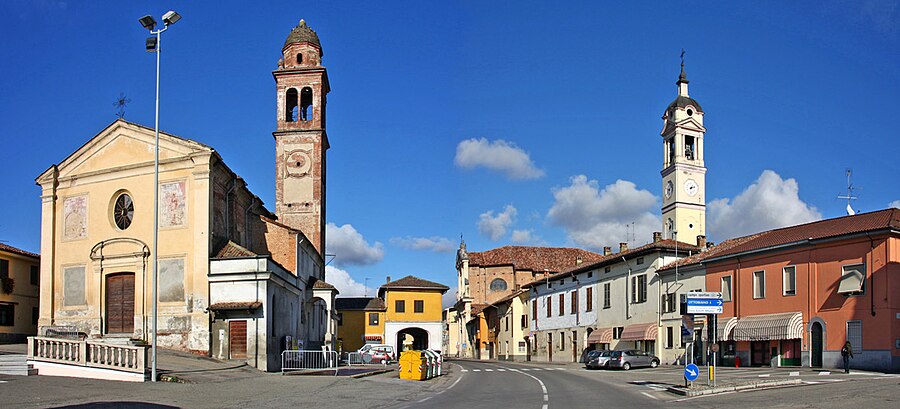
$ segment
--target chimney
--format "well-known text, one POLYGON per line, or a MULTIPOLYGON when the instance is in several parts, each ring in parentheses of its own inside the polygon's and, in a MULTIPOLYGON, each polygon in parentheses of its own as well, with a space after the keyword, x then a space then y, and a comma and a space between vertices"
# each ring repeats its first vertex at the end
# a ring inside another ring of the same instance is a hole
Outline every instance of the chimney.
POLYGON ((660 232, 653 232, 653 241, 654 243, 658 242, 662 240, 662 233, 660 232))
POLYGON ((386 276, 386 283, 390 283, 391 282, 391 278, 390 276, 386 276))
POLYGON ((702 250, 705 246, 706 248, 706 236, 704 235, 698 235, 697 238, 697 246, 701 248, 702 250))
POLYGON ((603 249, 603 254, 604 256, 608 256, 612 254, 612 251, 610 246, 604 246, 603 249))
POLYGON ((620 253, 624 252, 628 250, 628 243, 626 242, 620 242, 619 245, 619 251, 620 253))
POLYGON ((580 256, 576 256, 576 266, 582 264, 583 260, 581 256, 579 255, 580 256))

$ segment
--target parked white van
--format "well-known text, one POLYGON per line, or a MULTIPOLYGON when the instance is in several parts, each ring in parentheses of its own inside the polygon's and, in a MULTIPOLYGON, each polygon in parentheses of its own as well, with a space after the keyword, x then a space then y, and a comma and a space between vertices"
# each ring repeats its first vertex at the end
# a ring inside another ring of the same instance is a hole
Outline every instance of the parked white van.
POLYGON ((393 346, 385 344, 366 344, 357 351, 361 356, 365 363, 372 362, 378 362, 383 364, 387 364, 396 359, 396 355, 393 346))

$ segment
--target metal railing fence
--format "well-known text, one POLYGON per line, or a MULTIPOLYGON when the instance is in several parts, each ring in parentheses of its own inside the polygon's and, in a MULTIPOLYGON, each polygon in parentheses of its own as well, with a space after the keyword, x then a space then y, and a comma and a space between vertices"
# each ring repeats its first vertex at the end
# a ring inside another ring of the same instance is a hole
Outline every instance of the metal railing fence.
POLYGON ((337 351, 309 350, 287 350, 282 352, 282 373, 289 371, 316 369, 332 369, 337 370, 338 364, 338 356, 337 351))

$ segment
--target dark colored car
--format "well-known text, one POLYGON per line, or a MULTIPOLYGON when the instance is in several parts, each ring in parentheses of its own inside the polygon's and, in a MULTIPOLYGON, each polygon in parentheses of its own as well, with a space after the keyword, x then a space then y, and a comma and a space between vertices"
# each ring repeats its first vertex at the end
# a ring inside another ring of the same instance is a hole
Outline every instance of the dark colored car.
POLYGON ((585 367, 588 369, 592 369, 609 368, 609 360, 611 355, 611 351, 604 350, 602 351, 591 351, 588 356, 586 360, 585 367))
POLYGON ((646 352, 638 350, 624 350, 622 351, 612 351, 608 363, 608 367, 613 368, 620 368, 624 370, 640 367, 649 367, 654 368, 659 366, 660 362, 659 358, 646 352))

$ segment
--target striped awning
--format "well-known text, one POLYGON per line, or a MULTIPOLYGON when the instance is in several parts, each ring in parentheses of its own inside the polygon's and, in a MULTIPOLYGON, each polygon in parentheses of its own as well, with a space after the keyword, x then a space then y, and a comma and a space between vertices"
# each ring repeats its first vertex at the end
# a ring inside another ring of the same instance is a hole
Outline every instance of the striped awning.
POLYGON ((738 319, 734 327, 733 336, 733 340, 738 341, 756 341, 775 340, 802 339, 803 333, 802 314, 798 312, 773 314, 757 315, 743 317, 738 319))
POLYGON ((737 317, 731 317, 724 320, 720 320, 717 324, 717 337, 716 341, 729 341, 733 340, 733 331, 737 323, 737 317))
POLYGON ((656 340, 658 329, 657 323, 635 324, 625 327, 620 337, 620 340, 627 341, 656 340))
POLYGON ((596 344, 601 344, 605 343, 608 344, 612 342, 613 328, 602 328, 594 331, 588 336, 587 341, 587 345, 596 344))

